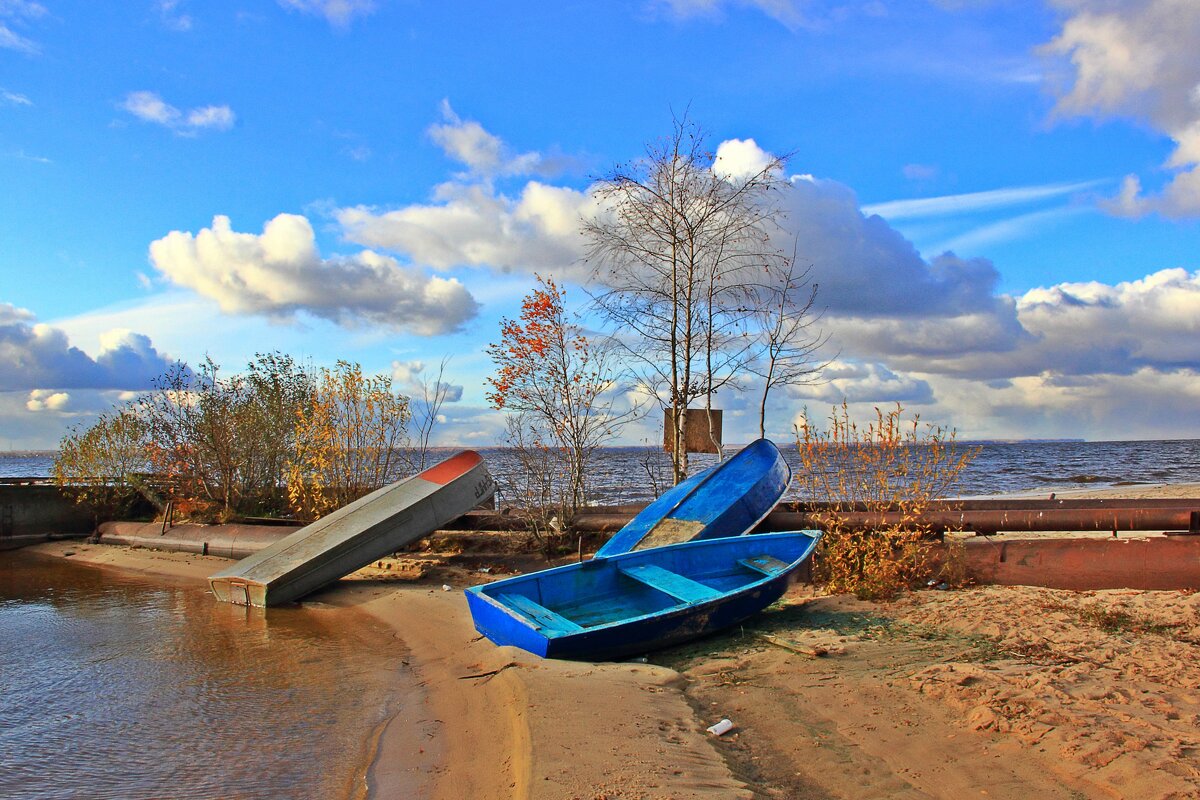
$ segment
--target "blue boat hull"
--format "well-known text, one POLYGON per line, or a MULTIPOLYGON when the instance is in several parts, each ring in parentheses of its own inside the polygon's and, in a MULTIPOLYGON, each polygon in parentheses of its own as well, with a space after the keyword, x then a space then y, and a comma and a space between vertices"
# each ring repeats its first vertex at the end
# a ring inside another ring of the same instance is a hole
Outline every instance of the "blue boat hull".
POLYGON ((774 444, 766 439, 758 439, 730 458, 676 485, 646 507, 596 552, 601 557, 683 541, 740 535, 749 532, 773 509, 785 492, 791 477, 790 468, 774 444))
POLYGON ((544 657, 586 660, 615 660, 669 646, 738 624, 784 595, 797 569, 809 556, 821 534, 815 530, 688 542, 555 568, 467 589, 466 596, 476 629, 496 644, 515 646, 544 657))

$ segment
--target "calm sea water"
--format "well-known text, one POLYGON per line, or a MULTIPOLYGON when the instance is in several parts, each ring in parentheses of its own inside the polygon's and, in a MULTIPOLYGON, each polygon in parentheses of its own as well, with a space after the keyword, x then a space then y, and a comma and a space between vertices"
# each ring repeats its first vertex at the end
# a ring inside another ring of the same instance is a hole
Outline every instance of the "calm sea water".
MULTIPOLYGON (((977 454, 965 471, 956 493, 963 496, 1048 491, 1057 489, 1200 481, 1200 439, 1111 442, 1064 442, 960 443, 960 449, 979 449, 977 454)), ((603 506, 651 500, 669 479, 670 470, 667 456, 655 447, 605 448, 590 466, 593 502, 603 506)), ((53 453, 0 453, 0 477, 50 475, 53 453)), ((502 489, 513 486, 515 462, 511 451, 499 448, 485 448, 480 450, 502 489)), ((780 448, 795 471, 799 469, 799 458, 794 444, 780 442, 780 448)), ((715 455, 693 455, 693 463, 698 469, 713 463, 715 455)), ((447 450, 434 455, 435 459, 453 451, 447 450)))
POLYGON ((0 553, 0 796, 8 800, 71 798, 348 798, 365 796, 368 747, 376 730, 394 712, 395 684, 412 680, 404 670, 400 646, 387 633, 344 610, 290 609, 255 610, 219 603, 197 586, 156 578, 152 581, 19 552, 0 553))

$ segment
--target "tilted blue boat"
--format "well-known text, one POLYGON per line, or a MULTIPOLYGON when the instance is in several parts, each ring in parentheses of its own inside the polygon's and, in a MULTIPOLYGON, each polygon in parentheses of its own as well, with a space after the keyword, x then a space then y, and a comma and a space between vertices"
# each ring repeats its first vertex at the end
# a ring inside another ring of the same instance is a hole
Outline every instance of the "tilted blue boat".
POLYGON ((736 536, 749 532, 773 509, 785 492, 791 477, 791 470, 774 443, 767 439, 758 439, 729 458, 673 487, 647 506, 597 551, 596 556, 606 556, 686 541, 721 536, 736 536))
POLYGON ((693 541, 580 562, 469 588, 465 592, 476 629, 495 644, 516 646, 542 657, 587 660, 617 660, 677 643, 735 625, 766 607, 784 594, 796 570, 811 553, 821 535, 820 531, 798 531, 693 541))

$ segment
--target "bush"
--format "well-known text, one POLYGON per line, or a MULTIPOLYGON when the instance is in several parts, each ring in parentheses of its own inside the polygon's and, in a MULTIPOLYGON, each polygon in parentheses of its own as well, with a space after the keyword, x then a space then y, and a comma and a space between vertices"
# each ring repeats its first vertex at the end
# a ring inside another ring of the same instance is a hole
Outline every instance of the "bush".
POLYGON ((797 480, 802 499, 833 502, 833 508, 817 519, 825 533, 814 559, 814 578, 833 593, 853 593, 862 599, 890 599, 901 591, 926 582, 935 574, 930 552, 936 538, 923 518, 932 501, 946 497, 977 450, 960 450, 953 430, 920 423, 918 415, 905 422, 901 405, 886 413, 876 408, 876 418, 863 428, 851 419, 845 402, 831 412, 827 429, 821 430, 812 425, 805 410, 797 432, 802 468, 797 480), (874 530, 854 530, 843 521, 843 513, 854 510, 887 515, 888 521, 874 530))
POLYGON ((146 458, 149 427, 133 407, 123 407, 101 415, 91 427, 81 430, 75 427, 63 438, 53 466, 54 478, 59 486, 68 488, 76 501, 90 508, 98 521, 112 519, 128 512, 138 497, 140 482, 136 475, 147 470, 146 458))
POLYGON ((138 400, 139 413, 149 426, 149 462, 179 511, 194 518, 226 521, 238 516, 286 513, 288 505, 281 482, 285 465, 295 446, 295 418, 309 401, 312 379, 290 356, 276 353, 255 356, 244 375, 221 376, 219 366, 208 358, 197 373, 181 362, 155 381, 155 389, 138 400))
POLYGON ((408 444, 407 433, 410 411, 408 398, 393 392, 391 378, 387 376, 364 376, 359 365, 339 360, 335 369, 322 368, 307 403, 300 407, 296 423, 295 455, 287 467, 287 487, 293 510, 300 519, 315 519, 399 478, 406 469, 402 448, 408 444))

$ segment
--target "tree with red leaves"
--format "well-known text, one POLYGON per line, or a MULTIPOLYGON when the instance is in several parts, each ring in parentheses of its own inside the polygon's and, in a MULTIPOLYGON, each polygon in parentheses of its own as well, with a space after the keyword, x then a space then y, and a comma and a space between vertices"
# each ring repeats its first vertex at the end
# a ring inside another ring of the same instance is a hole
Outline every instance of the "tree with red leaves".
POLYGON ((585 337, 582 327, 568 320, 563 301, 566 292, 551 278, 538 276, 538 287, 525 297, 518 320, 502 319, 500 341, 489 345, 486 351, 496 365, 496 374, 487 379, 492 388, 486 395, 493 407, 523 416, 533 427, 533 440, 555 447, 566 462, 567 472, 561 483, 561 500, 565 512, 572 513, 586 501, 586 465, 593 452, 616 435, 621 426, 631 419, 636 409, 615 410, 614 404, 618 399, 618 372, 608 340, 585 337))

